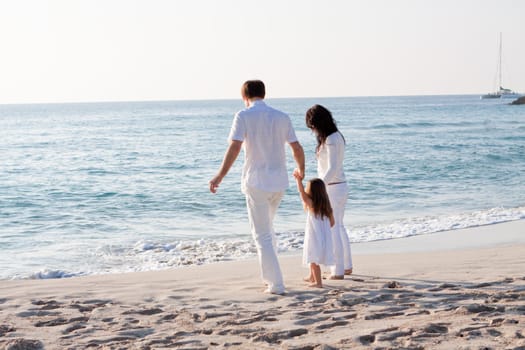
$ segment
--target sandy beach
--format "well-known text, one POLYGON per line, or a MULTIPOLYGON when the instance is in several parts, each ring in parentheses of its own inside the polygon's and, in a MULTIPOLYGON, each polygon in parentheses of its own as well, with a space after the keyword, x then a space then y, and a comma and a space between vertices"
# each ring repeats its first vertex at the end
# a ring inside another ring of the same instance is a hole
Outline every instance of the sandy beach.
POLYGON ((61 279, 0 281, 0 348, 7 349, 361 349, 525 349, 525 219, 506 223, 394 240, 353 244, 355 273, 341 281, 325 280, 324 289, 308 288, 301 278, 309 272, 301 263, 300 254, 280 257, 288 292, 283 296, 264 294, 257 263, 253 260, 230 262, 152 272, 103 275, 61 279))

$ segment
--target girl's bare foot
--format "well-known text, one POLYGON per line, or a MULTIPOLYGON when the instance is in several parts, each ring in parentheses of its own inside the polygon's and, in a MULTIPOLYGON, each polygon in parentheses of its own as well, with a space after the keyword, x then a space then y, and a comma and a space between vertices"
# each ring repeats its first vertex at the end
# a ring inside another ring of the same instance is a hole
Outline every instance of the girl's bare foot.
POLYGON ((349 269, 345 269, 344 274, 347 275, 351 275, 353 271, 353 269, 351 268, 349 269))
POLYGON ((342 280, 344 279, 344 275, 332 275, 328 278, 331 280, 342 280))
POLYGON ((322 284, 314 283, 312 283, 308 285, 309 287, 318 288, 323 288, 322 284))
POLYGON ((308 277, 304 277, 303 280, 303 281, 308 282, 315 282, 312 276, 306 276, 308 277))

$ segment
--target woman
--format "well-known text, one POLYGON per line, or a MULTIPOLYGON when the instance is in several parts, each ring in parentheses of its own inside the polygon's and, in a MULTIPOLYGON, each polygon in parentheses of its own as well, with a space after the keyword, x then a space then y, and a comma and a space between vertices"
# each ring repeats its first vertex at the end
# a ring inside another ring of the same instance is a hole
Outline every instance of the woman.
POLYGON ((350 244, 343 220, 348 194, 348 187, 345 176, 343 166, 345 147, 345 139, 338 129, 330 111, 321 105, 313 105, 306 113, 306 125, 315 133, 317 140, 316 154, 318 163, 318 177, 322 179, 326 185, 328 194, 333 210, 335 220, 335 224, 332 228, 332 240, 334 249, 335 265, 331 267, 331 274, 330 279, 343 279, 345 274, 349 276, 352 272, 352 261, 350 244))

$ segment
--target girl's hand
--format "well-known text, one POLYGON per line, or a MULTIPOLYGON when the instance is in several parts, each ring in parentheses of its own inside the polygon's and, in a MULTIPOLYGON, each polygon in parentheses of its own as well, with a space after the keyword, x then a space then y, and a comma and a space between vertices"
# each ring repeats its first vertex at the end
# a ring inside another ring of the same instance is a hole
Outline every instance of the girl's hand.
POLYGON ((293 173, 293 175, 297 180, 301 180, 303 179, 303 175, 301 174, 300 170, 296 168, 293 173))

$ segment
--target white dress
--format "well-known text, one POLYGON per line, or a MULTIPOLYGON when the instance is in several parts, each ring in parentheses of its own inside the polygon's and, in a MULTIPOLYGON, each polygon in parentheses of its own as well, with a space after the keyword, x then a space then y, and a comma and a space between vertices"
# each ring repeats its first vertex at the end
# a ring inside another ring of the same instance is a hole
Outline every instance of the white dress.
POLYGON ((303 252, 303 262, 306 266, 312 263, 327 265, 333 265, 335 261, 333 253, 332 238, 329 218, 327 217, 320 218, 316 216, 308 210, 307 213, 307 218, 305 230, 305 238, 303 252))

